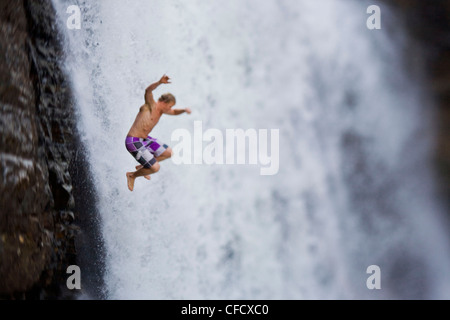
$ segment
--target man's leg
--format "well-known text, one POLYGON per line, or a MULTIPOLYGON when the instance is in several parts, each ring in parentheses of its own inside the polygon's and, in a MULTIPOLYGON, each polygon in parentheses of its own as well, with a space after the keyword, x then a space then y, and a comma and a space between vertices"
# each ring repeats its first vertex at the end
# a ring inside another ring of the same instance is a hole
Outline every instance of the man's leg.
POLYGON ((158 162, 159 162, 163 161, 172 157, 172 150, 169 146, 161 155, 156 158, 158 162))
POLYGON ((132 190, 133 192, 135 179, 139 177, 144 176, 146 177, 159 171, 160 170, 160 166, 158 162, 156 162, 149 168, 141 168, 135 172, 129 172, 125 175, 127 176, 128 187, 131 192, 132 190))
MULTIPOLYGON (((172 154, 172 149, 169 147, 159 156, 155 159, 159 162, 163 161, 169 158, 171 158, 172 154)), ((143 168, 143 166, 142 165, 138 165, 137 167, 136 165, 136 170, 139 170, 143 168)), ((150 180, 150 176, 149 175, 145 175, 147 176, 143 176, 148 180, 150 180)))
MULTIPOLYGON (((143 168, 143 166, 141 165, 139 165, 135 167, 137 171, 143 168)), ((151 179, 150 175, 145 175, 144 178, 148 180, 152 180, 151 179)))

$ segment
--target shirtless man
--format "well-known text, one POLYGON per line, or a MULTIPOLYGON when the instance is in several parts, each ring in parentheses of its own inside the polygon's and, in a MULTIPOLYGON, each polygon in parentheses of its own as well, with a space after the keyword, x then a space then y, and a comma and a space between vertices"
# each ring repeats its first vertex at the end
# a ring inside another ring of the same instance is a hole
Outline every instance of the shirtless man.
POLYGON ((163 95, 155 102, 152 92, 161 84, 170 84, 170 78, 164 75, 159 81, 149 86, 145 92, 145 104, 141 108, 127 136, 125 143, 127 149, 131 154, 140 164, 136 167, 137 171, 126 173, 127 181, 129 190, 133 192, 135 179, 143 176, 150 181, 150 175, 160 171, 160 162, 169 158, 172 156, 172 149, 165 144, 161 143, 158 139, 150 137, 149 134, 161 118, 162 114, 173 115, 179 115, 183 113, 191 113, 190 108, 182 109, 171 109, 176 103, 175 97, 169 93, 163 95))

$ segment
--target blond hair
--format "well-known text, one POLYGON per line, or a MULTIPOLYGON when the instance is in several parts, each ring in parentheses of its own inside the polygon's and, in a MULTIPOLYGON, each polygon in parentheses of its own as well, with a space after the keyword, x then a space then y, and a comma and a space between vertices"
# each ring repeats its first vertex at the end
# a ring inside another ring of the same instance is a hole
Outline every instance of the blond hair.
POLYGON ((176 100, 174 96, 170 93, 168 93, 161 95, 161 97, 159 99, 160 102, 168 103, 172 103, 171 102, 175 104, 176 102, 176 100))

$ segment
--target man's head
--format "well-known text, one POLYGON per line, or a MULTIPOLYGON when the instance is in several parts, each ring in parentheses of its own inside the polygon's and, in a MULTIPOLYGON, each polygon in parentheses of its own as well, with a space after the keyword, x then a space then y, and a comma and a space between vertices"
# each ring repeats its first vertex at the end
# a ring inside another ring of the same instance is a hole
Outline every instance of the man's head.
POLYGON ((170 93, 165 93, 167 94, 163 94, 159 99, 158 102, 162 107, 164 109, 168 109, 172 108, 176 103, 176 100, 174 96, 170 93))

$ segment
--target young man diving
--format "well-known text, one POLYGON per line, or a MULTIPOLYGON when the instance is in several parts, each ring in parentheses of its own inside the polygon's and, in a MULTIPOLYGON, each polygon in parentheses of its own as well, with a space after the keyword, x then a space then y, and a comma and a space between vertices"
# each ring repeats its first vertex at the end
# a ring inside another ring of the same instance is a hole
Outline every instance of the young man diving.
POLYGON ((190 108, 182 109, 171 109, 177 103, 175 98, 171 93, 163 94, 156 103, 153 96, 153 92, 160 84, 170 84, 170 78, 164 75, 158 82, 154 83, 147 88, 145 92, 145 103, 141 107, 131 128, 126 138, 125 144, 127 149, 131 154, 140 164, 136 167, 137 171, 126 173, 127 181, 129 190, 133 192, 135 179, 142 176, 150 181, 150 175, 160 171, 160 162, 169 158, 172 156, 172 149, 155 138, 148 136, 159 121, 163 114, 172 115, 179 115, 185 113, 191 114, 190 108))

